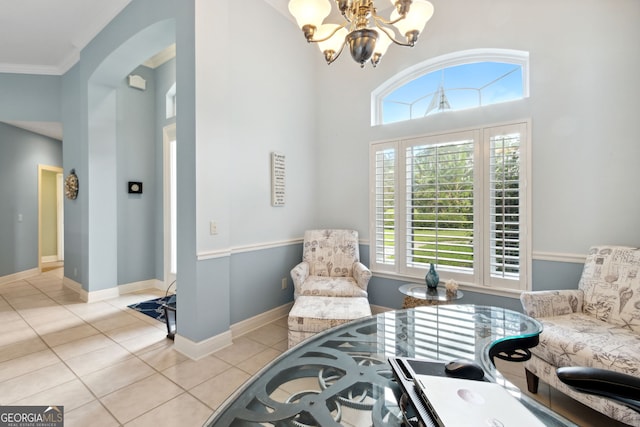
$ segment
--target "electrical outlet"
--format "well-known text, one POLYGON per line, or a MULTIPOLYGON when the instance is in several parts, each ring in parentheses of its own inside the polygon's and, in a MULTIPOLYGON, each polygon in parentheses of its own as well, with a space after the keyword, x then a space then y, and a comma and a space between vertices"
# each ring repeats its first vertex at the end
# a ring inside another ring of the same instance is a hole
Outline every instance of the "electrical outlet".
POLYGON ((281 284, 281 289, 283 290, 287 289, 288 284, 287 283, 287 279, 286 277, 282 279, 281 284))
POLYGON ((210 221, 210 234, 213 235, 217 235, 217 223, 214 221, 210 221))

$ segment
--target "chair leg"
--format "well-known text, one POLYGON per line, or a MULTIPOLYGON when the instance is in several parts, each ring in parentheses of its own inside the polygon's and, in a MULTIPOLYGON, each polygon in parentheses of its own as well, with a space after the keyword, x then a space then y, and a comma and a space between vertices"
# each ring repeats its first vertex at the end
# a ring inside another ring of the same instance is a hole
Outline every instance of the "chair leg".
POLYGON ((537 376, 527 369, 525 368, 526 379, 527 383, 527 388, 530 393, 537 393, 539 384, 539 380, 538 376, 537 376))

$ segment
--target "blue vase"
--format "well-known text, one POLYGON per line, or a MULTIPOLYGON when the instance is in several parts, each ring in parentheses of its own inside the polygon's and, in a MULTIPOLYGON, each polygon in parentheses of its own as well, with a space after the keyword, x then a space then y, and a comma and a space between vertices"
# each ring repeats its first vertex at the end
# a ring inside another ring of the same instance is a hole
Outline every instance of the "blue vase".
POLYGON ((428 272, 425 277, 425 281, 428 288, 432 289, 436 289, 438 286, 439 280, 439 276, 437 272, 433 263, 430 263, 430 268, 428 272))

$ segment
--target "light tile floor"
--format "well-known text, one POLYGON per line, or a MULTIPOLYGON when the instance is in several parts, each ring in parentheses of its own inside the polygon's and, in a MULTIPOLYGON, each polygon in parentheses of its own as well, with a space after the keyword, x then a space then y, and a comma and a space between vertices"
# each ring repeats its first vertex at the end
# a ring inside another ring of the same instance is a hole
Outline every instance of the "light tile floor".
MULTIPOLYGON (((30 278, 0 285, 0 388, 0 405, 63 405, 65 409, 65 426, 201 426, 214 411, 240 386, 263 367, 287 349, 286 317, 235 339, 233 345, 197 361, 191 360, 173 349, 173 342, 167 339, 164 324, 130 309, 126 305, 165 295, 161 290, 147 290, 96 303, 83 303, 74 292, 62 287, 62 269, 55 269, 30 278)), ((535 398, 583 426, 620 425, 542 384, 535 398)), ((521 365, 500 362, 499 368, 509 380, 525 391, 526 386, 521 365)))

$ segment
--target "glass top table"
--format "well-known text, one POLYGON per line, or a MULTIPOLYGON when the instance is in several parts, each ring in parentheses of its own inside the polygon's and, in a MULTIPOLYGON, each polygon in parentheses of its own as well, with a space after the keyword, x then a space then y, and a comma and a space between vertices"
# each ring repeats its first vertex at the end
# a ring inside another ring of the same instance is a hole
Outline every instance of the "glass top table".
POLYGON ((388 357, 402 357, 446 361, 459 358, 475 360, 484 368, 487 379, 498 383, 505 387, 547 426, 576 426, 522 393, 499 373, 492 362, 494 358, 516 361, 530 358, 529 348, 537 345, 542 326, 538 321, 515 311, 495 307, 468 305, 441 305, 386 312, 351 322, 320 333, 284 353, 247 382, 216 411, 205 425, 218 427, 233 426, 338 426, 343 425, 366 426, 400 426, 403 422, 403 414, 398 402, 402 396, 402 391, 394 379, 391 368, 387 361, 388 357))
POLYGON ((421 300, 443 302, 451 302, 460 299, 464 296, 463 292, 458 290, 456 293, 450 293, 440 287, 434 289, 421 284, 407 283, 399 287, 399 291, 405 295, 411 297, 421 300))

